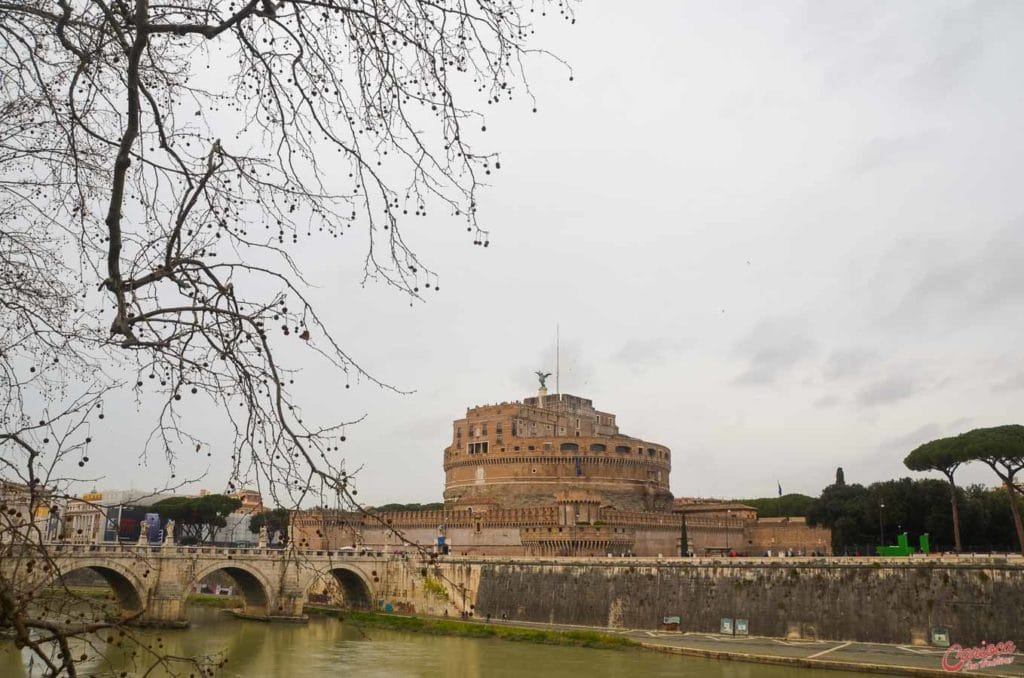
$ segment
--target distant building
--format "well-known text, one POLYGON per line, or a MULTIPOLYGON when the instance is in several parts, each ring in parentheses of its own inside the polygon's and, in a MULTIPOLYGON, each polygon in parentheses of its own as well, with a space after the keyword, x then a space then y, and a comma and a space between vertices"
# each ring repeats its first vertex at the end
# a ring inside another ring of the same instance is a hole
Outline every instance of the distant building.
POLYGON ((759 518, 756 507, 720 499, 690 498, 677 498, 674 502, 674 512, 685 517, 692 550, 698 554, 729 553, 734 551, 750 555, 772 555, 789 554, 798 555, 831 554, 831 531, 826 528, 808 526, 804 517, 759 518))
MULTIPOLYGON (((344 548, 407 549, 409 544, 450 550, 457 554, 563 556, 720 554, 732 552, 763 556, 765 544, 811 553, 823 534, 809 534, 794 521, 783 527, 759 523, 754 507, 712 500, 675 500, 669 489, 672 454, 667 446, 620 433, 615 414, 596 409, 589 399, 567 394, 549 395, 543 386, 536 396, 519 401, 473 407, 453 423, 451 444, 444 450, 444 508, 439 510, 358 513, 315 509, 292 514, 294 537, 299 548, 330 549, 344 548)), ((828 551, 830 537, 819 550, 828 551)))
POLYGON ((257 490, 245 488, 228 495, 233 498, 240 500, 243 504, 238 510, 238 512, 247 514, 264 512, 264 507, 261 494, 257 490))
MULTIPOLYGON (((95 490, 80 497, 70 499, 66 502, 59 539, 71 543, 90 543, 128 541, 137 541, 147 516, 153 513, 152 506, 162 500, 181 495, 170 493, 155 493, 138 490, 95 490)), ((254 513, 264 510, 260 492, 249 489, 244 489, 231 495, 242 502, 242 506, 226 518, 227 525, 216 532, 214 543, 241 545, 256 544, 256 537, 248 529, 250 519, 254 513)), ((150 539, 156 539, 162 535, 160 525, 150 525, 150 539)), ((200 490, 198 497, 210 494, 205 490, 200 490)))
POLYGON ((59 531, 59 511, 53 511, 53 495, 49 489, 38 489, 33 493, 27 484, 0 479, 0 504, 3 508, 0 518, 0 543, 38 543, 53 540, 59 531))
MULTIPOLYGON (((178 495, 166 492, 150 492, 140 489, 92 491, 66 501, 60 540, 70 543, 91 543, 129 541, 137 541, 147 514, 152 512, 151 507, 158 502, 178 495)), ((152 525, 149 534, 155 540, 160 533, 160 526, 152 525)))
POLYGON ((214 543, 238 546, 254 546, 258 540, 258 535, 250 531, 249 526, 253 516, 266 510, 263 504, 261 495, 257 490, 245 488, 227 495, 242 502, 242 506, 226 517, 226 526, 217 530, 214 536, 214 543))

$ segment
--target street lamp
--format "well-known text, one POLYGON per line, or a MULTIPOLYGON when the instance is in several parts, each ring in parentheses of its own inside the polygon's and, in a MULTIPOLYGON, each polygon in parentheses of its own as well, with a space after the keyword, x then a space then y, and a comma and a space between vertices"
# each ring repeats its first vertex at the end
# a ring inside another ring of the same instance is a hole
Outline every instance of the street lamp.
POLYGON ((727 509, 727 518, 725 526, 726 538, 726 544, 727 556, 729 553, 729 525, 731 517, 731 509, 727 509))
POLYGON ((879 506, 879 514, 880 536, 880 547, 885 545, 884 533, 883 512, 885 506, 884 501, 880 501, 879 506))

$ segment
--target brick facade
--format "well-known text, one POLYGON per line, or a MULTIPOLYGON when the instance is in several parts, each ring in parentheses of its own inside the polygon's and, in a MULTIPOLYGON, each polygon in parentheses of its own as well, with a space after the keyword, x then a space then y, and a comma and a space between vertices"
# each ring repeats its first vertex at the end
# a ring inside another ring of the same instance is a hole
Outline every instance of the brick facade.
POLYGON ((591 400, 567 394, 549 395, 542 391, 538 396, 515 402, 469 408, 465 418, 454 421, 452 443, 444 451, 445 488, 444 497, 447 506, 454 508, 486 498, 504 507, 524 508, 553 502, 557 493, 566 488, 585 489, 599 498, 602 505, 620 510, 639 511, 668 511, 671 507, 672 496, 669 489, 672 453, 666 446, 620 434, 614 415, 594 409, 591 400))
POLYGON ((610 555, 677 556, 683 553, 760 552, 763 540, 792 538, 794 544, 815 543, 821 535, 806 536, 794 525, 780 530, 759 529, 756 510, 748 506, 689 501, 674 507, 669 485, 672 453, 666 446, 621 434, 614 414, 596 410, 590 400, 567 394, 549 395, 542 388, 537 396, 511 402, 469 408, 464 418, 453 421, 452 443, 444 450, 445 508, 439 511, 366 513, 315 510, 293 514, 293 537, 300 548, 324 549, 351 548, 434 548, 440 535, 457 555, 602 556, 610 555))

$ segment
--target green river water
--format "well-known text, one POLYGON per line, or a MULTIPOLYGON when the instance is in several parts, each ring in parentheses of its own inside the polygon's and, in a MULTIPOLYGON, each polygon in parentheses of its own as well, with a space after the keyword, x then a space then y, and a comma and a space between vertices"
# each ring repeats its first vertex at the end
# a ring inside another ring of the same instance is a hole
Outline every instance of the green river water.
MULTIPOLYGON (((192 606, 189 613, 191 627, 186 630, 137 631, 139 639, 167 655, 194 657, 218 653, 228 661, 214 675, 235 678, 320 678, 351 675, 362 678, 451 676, 461 678, 519 677, 540 678, 568 677, 584 678, 696 676, 714 678, 837 678, 851 674, 682 657, 637 650, 607 650, 428 635, 358 627, 332 619, 313 617, 308 624, 273 624, 239 620, 219 610, 192 606)), ((100 640, 92 651, 103 650, 108 660, 89 659, 82 665, 82 676, 141 676, 148 664, 132 659, 127 649, 112 647, 100 640)), ((27 654, 18 654, 9 641, 0 641, 0 678, 25 678, 42 673, 37 662, 30 673, 27 654)), ((180 664, 174 673, 157 669, 148 675, 157 678, 173 675, 187 676, 196 669, 180 664)))

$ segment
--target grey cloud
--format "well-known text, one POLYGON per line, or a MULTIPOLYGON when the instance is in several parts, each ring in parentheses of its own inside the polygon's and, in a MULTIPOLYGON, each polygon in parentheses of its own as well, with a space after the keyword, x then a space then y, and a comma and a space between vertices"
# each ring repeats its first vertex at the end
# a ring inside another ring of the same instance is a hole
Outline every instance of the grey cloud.
MULTIPOLYGON (((964 252, 962 247, 952 251, 953 245, 949 246, 942 261, 927 260, 926 255, 918 253, 921 260, 915 262, 922 271, 884 319, 884 323, 892 326, 917 328, 938 326, 963 327, 966 321, 1004 310, 1009 306, 1024 306, 1024 229, 1024 225, 1018 222, 995 234, 980 251, 964 252)), ((908 256, 915 256, 912 249, 908 256)))
POLYGON ((984 43, 976 39, 967 39, 936 54, 934 58, 918 67, 906 80, 907 89, 925 95, 947 97, 952 90, 962 83, 969 71, 979 59, 983 52, 984 43))
POLYGON ((1024 371, 1021 371, 1008 376, 994 384, 991 388, 992 392, 997 393, 1024 389, 1024 371))
POLYGON ((454 417, 446 417, 447 412, 431 413, 435 415, 427 418, 412 419, 394 428, 394 433, 410 440, 444 440, 450 433, 451 426, 448 420, 454 417))
POLYGON ((611 356, 611 360, 629 367, 640 370, 653 366, 662 364, 684 352, 692 346, 693 342, 687 339, 664 337, 665 338, 631 339, 624 344, 616 353, 611 356))
POLYGON ((782 318, 763 321, 757 326, 741 341, 737 344, 736 353, 748 361, 747 369, 735 379, 736 384, 757 385, 773 384, 799 364, 811 356, 815 350, 815 343, 801 331, 799 322, 782 318))
POLYGON ((875 479, 888 477, 892 478, 911 474, 902 462, 905 456, 919 445, 943 436, 948 428, 936 422, 929 422, 905 433, 885 438, 876 443, 873 449, 869 447, 848 464, 846 477, 848 482, 870 482, 875 479))
POLYGON ((841 398, 833 394, 829 394, 821 397, 814 402, 815 407, 824 409, 834 407, 841 403, 841 398))
POLYGON ((890 452, 897 452, 904 449, 908 453, 913 449, 922 444, 931 440, 941 437, 944 429, 941 425, 936 422, 932 422, 921 426, 905 434, 893 437, 884 441, 878 446, 879 451, 890 452))
POLYGON ((967 430, 972 420, 971 418, 959 418, 943 424, 936 422, 930 422, 904 434, 885 439, 876 447, 876 452, 883 456, 890 457, 901 454, 905 455, 920 445, 935 439, 959 433, 967 430))
POLYGON ((854 347, 845 349, 836 350, 832 352, 823 367, 823 374, 826 380, 833 381, 860 374, 864 368, 878 359, 878 354, 876 350, 860 347, 854 347))
POLYGON ((933 143, 936 135, 929 133, 896 137, 876 137, 863 146, 851 166, 851 171, 860 174, 882 167, 905 161, 919 155, 933 143))
POLYGON ((908 398, 918 390, 919 384, 917 379, 909 375, 890 375, 868 385, 857 393, 857 403, 863 407, 868 407, 892 403, 908 398))
POLYGON ((947 432, 954 432, 959 433, 968 430, 970 424, 974 421, 973 417, 960 417, 949 423, 946 428, 947 432))

